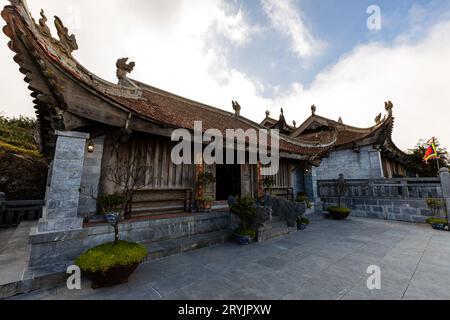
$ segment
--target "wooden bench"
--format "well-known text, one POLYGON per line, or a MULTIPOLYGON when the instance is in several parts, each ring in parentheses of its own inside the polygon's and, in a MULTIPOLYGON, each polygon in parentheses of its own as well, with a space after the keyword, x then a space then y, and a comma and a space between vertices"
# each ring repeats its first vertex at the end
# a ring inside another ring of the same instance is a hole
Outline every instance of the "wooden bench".
POLYGON ((152 214, 171 213, 192 212, 192 197, 193 193, 192 189, 183 188, 181 189, 140 189, 134 191, 131 204, 129 210, 133 216, 137 214, 152 214))
POLYGON ((271 196, 280 197, 284 198, 290 201, 294 201, 294 193, 293 188, 289 187, 274 187, 270 188, 267 188, 265 189, 265 193, 271 196))

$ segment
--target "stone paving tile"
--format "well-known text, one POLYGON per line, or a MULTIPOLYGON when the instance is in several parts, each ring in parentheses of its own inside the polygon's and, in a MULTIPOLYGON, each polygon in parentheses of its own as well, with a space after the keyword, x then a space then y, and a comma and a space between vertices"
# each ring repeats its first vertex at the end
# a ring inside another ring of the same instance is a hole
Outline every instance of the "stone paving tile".
POLYGON ((116 299, 218 299, 251 300, 267 299, 322 300, 356 299, 371 300, 426 299, 450 299, 450 233, 435 231, 424 225, 355 218, 343 221, 313 219, 312 223, 306 230, 268 241, 247 246, 240 246, 230 243, 185 253, 141 265, 131 278, 128 284, 106 289, 92 290, 88 282, 84 281, 82 291, 69 291, 64 287, 16 297, 15 299, 81 299, 85 300, 116 299), (368 290, 366 282, 368 277, 367 268, 371 265, 378 265, 382 272, 382 290, 368 290))

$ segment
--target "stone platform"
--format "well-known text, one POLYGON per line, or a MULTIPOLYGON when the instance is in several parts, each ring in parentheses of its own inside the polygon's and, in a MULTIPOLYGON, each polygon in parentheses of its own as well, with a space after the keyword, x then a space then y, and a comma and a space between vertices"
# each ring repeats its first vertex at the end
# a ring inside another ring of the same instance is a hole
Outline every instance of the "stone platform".
MULTIPOLYGON (((37 223, 24 222, 15 230, 3 230, 0 234, 0 243, 6 244, 0 248, 0 299, 44 289, 49 289, 65 285, 67 276, 65 272, 68 266, 73 264, 73 260, 77 257, 74 250, 80 253, 99 244, 113 240, 112 228, 104 224, 87 227, 80 231, 79 236, 71 236, 76 242, 71 242, 70 234, 64 238, 58 237, 51 233, 45 235, 44 240, 49 240, 49 243, 66 243, 66 255, 67 259, 58 261, 56 257, 65 256, 57 252, 51 252, 55 259, 48 255, 41 257, 42 265, 37 267, 29 264, 30 251, 30 242, 36 241, 34 234, 37 223), (69 246, 84 243, 80 248, 69 246), (45 265, 45 261, 52 262, 45 265), (84 238, 83 243, 78 241, 84 238)), ((140 242, 148 248, 149 256, 145 262, 151 261, 201 248, 222 244, 230 238, 231 232, 228 212, 215 212, 207 214, 199 214, 183 216, 176 218, 169 216, 163 219, 151 219, 122 223, 120 237, 124 240, 140 242)))

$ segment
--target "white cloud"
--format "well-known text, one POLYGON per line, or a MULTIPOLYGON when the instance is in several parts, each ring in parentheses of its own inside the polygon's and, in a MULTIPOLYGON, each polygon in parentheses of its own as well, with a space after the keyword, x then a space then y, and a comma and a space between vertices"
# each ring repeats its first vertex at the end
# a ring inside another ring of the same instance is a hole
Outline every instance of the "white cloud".
POLYGON ((299 12, 296 8, 292 0, 261 0, 264 11, 269 18, 274 28, 289 39, 291 43, 291 50, 300 58, 310 58, 319 54, 326 44, 324 42, 314 37, 312 33, 305 24, 304 20, 299 12))
MULTIPOLYGON (((241 98, 241 103, 255 104, 261 100, 257 94, 258 85, 251 81, 243 74, 229 67, 226 59, 227 49, 231 46, 244 46, 259 29, 248 22, 244 11, 234 3, 225 0, 151 1, 132 0, 126 4, 119 0, 80 0, 75 4, 71 1, 48 0, 28 3, 33 15, 37 18, 41 7, 45 9, 54 35, 56 35, 51 17, 58 14, 67 25, 70 32, 76 34, 80 50, 73 52, 76 59, 94 73, 115 83, 115 61, 121 57, 127 57, 136 62, 136 68, 131 77, 172 92, 226 109, 231 109, 231 100, 241 98)), ((2 95, 3 105, 0 110, 8 115, 33 114, 31 99, 16 65, 12 59, 12 54, 6 46, 7 38, 2 33, 0 51, 3 71, 0 75, 0 80, 5 91, 2 95)))
POLYGON ((287 116, 302 120, 310 114, 309 106, 316 104, 318 113, 336 120, 341 116, 346 124, 367 127, 374 125, 373 120, 378 113, 384 112, 384 101, 393 100, 396 125, 394 132, 395 141, 401 148, 410 148, 421 138, 427 140, 433 136, 438 136, 443 144, 450 147, 450 127, 448 123, 450 116, 450 59, 450 38, 450 21, 439 23, 430 29, 424 38, 416 42, 405 42, 405 38, 391 46, 380 43, 371 43, 357 47, 332 67, 320 73, 308 89, 297 83, 276 102, 285 106, 287 116))

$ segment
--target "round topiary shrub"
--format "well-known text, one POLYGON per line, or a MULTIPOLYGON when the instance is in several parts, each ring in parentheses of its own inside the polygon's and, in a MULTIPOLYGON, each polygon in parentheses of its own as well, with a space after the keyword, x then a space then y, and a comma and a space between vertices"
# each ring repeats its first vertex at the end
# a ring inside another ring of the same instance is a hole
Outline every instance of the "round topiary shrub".
POLYGON ((78 257, 75 263, 87 276, 92 282, 92 286, 94 289, 102 287, 108 287, 128 282, 129 276, 135 271, 138 266, 148 255, 146 248, 139 244, 123 241, 119 241, 117 244, 111 243, 104 244, 89 250, 78 257))
POLYGON ((139 244, 123 241, 119 241, 117 245, 113 243, 107 243, 89 250, 78 257, 75 263, 83 272, 105 272, 114 267, 119 266, 129 266, 137 263, 141 263, 146 257, 148 253, 146 248, 139 244))

